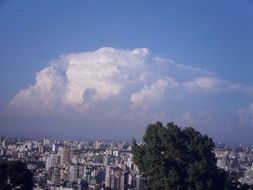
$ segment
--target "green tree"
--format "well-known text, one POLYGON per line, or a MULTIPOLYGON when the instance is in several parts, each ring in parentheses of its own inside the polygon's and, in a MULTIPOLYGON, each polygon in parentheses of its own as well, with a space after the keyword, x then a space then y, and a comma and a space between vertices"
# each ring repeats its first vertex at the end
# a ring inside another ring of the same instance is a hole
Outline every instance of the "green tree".
POLYGON ((33 176, 31 172, 27 168, 25 164, 19 161, 12 161, 10 162, 0 162, 0 189, 7 190, 32 190, 33 188, 33 176))
POLYGON ((157 123, 148 125, 146 132, 143 138, 144 143, 139 145, 137 144, 135 138, 133 141, 132 152, 134 156, 134 161, 138 166, 141 173, 147 180, 147 189, 152 190, 224 190, 237 189, 238 184, 232 183, 233 181, 229 179, 228 173, 220 169, 216 165, 216 160, 214 152, 215 145, 212 139, 207 136, 202 134, 191 127, 181 128, 173 123, 169 123, 165 126, 160 122, 155 122, 157 123))

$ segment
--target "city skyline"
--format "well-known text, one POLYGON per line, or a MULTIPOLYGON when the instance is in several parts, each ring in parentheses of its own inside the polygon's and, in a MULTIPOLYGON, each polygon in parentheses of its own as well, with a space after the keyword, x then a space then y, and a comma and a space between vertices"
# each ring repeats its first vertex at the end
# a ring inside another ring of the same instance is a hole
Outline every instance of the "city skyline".
MULTIPOLYGON (((116 142, 112 141, 106 141, 94 140, 90 141, 74 140, 38 139, 28 139, 10 138, 0 137, 0 158, 2 163, 7 160, 11 163, 26 163, 28 169, 32 172, 34 181, 34 189, 38 190, 45 189, 58 189, 60 190, 64 188, 69 190, 78 189, 85 189, 84 186, 94 189, 104 189, 107 187, 124 190, 128 189, 135 190, 140 189, 140 180, 145 183, 145 179, 140 174, 138 166, 134 161, 134 156, 132 150, 132 144, 125 141, 116 142)), ((251 185, 253 182, 252 164, 253 160, 252 158, 253 152, 252 148, 243 145, 232 147, 218 143, 213 151, 217 160, 216 165, 225 172, 236 173, 239 182, 251 185)))
POLYGON ((181 126, 192 126, 220 142, 253 144, 251 136, 253 129, 253 82, 252 78, 253 44, 253 3, 248 0, 228 0, 209 2, 198 1, 181 3, 172 1, 155 3, 150 1, 128 2, 110 1, 106 2, 92 1, 71 3, 67 1, 45 1, 35 2, 28 0, 22 2, 16 1, 1 1, 0 6, 0 66, 0 134, 4 136, 28 136, 93 139, 99 138, 115 140, 136 138, 141 139, 148 124, 159 120, 164 123, 172 121, 181 126))

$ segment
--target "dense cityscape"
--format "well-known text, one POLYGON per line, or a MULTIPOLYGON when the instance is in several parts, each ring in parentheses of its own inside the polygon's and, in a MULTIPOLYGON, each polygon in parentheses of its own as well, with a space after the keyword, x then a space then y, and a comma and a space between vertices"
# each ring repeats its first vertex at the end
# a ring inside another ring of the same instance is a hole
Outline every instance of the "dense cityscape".
MULTIPOLYGON (((19 160, 27 164, 28 169, 34 174, 34 190, 82 190, 86 189, 93 190, 104 189, 127 190, 136 190, 145 184, 145 179, 141 177, 137 167, 133 161, 133 156, 131 153, 131 143, 127 142, 119 142, 96 140, 92 141, 66 140, 36 139, 4 138, 3 136, 1 139, 0 157, 2 161, 6 160, 10 161, 19 160)), ((245 146, 240 146, 236 148, 232 148, 220 143, 216 144, 215 154, 217 159, 217 166, 227 171, 236 176, 241 183, 253 184, 253 149, 245 146)))
POLYGON ((128 1, 112 0, 108 1, 30 0, 0 0, 0 146, 0 190, 253 190, 253 77, 253 0, 187 1, 154 1, 150 0, 128 1))

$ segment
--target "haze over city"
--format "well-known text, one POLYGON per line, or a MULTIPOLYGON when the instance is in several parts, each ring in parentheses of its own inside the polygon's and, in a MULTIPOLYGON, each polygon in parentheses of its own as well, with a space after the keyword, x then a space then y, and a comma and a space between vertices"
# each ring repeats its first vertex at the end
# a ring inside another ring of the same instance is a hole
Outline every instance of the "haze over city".
POLYGON ((27 0, 23 1, 0 1, 0 134, 4 136, 74 138, 104 139, 117 140, 122 139, 141 138, 148 123, 152 123, 159 120, 165 123, 172 121, 181 126, 191 126, 219 141, 233 143, 243 143, 252 145, 253 119, 253 82, 252 77, 253 63, 253 4, 251 0, 189 1, 126 1, 39 1, 27 0))

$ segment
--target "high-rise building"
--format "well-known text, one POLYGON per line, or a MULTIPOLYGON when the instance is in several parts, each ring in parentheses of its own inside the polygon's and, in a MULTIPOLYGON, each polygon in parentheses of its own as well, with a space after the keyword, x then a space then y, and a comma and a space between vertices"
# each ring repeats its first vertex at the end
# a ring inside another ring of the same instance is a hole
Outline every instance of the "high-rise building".
POLYGON ((111 178, 110 188, 112 189, 119 190, 120 188, 120 176, 118 175, 112 175, 111 178))
POLYGON ((27 144, 27 148, 28 150, 32 150, 33 148, 33 144, 30 140, 27 144))
POLYGON ((128 172, 124 172, 121 176, 120 183, 120 190, 127 190, 128 188, 128 172))
POLYGON ((40 145, 38 146, 39 150, 39 153, 43 153, 44 151, 44 146, 40 145))
POLYGON ((60 165, 62 166, 68 164, 70 161, 70 151, 68 147, 63 147, 59 148, 59 152, 58 150, 60 157, 60 165))
POLYGON ((2 147, 5 148, 6 146, 6 140, 3 140, 2 143, 2 147))
POLYGON ((101 145, 101 141, 96 140, 94 143, 94 147, 95 149, 99 149, 101 145))
POLYGON ((56 186, 59 186, 60 184, 60 173, 58 169, 59 168, 54 168, 54 170, 52 176, 52 184, 56 186))
POLYGON ((110 187, 110 180, 111 182, 110 175, 110 166, 106 166, 105 179, 105 187, 110 187))
POLYGON ((129 173, 128 176, 128 186, 132 186, 133 184, 133 177, 131 173, 129 173))
POLYGON ((77 182, 78 174, 78 169, 79 169, 77 165, 70 165, 69 170, 69 181, 72 182, 77 182))
POLYGON ((52 145, 52 151, 55 153, 58 151, 59 145, 54 143, 52 145))
POLYGON ((112 166, 106 166, 105 184, 105 187, 108 187, 112 189, 116 189, 118 190, 120 189, 121 177, 122 169, 118 167, 112 166))
POLYGON ((108 155, 107 154, 104 158, 104 165, 106 166, 110 164, 110 159, 108 155))
POLYGON ((50 140, 45 138, 43 140, 43 144, 44 146, 50 144, 50 140))
POLYGON ((84 174, 84 166, 80 165, 78 167, 78 177, 82 178, 84 174))
POLYGON ((46 164, 46 168, 47 170, 52 167, 56 167, 58 163, 59 158, 58 155, 52 154, 48 157, 47 156, 46 164))

